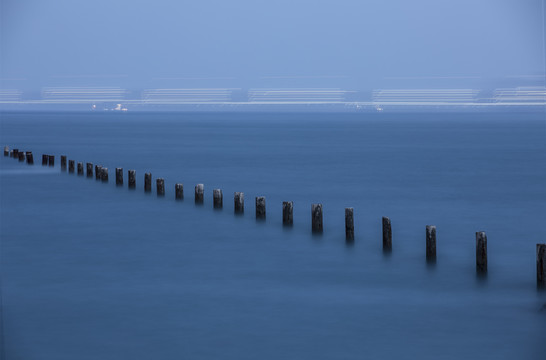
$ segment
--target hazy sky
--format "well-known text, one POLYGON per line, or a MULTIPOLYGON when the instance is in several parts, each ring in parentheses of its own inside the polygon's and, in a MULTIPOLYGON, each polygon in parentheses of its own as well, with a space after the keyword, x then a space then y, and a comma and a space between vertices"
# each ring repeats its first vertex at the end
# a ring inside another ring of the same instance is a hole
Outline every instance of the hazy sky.
POLYGON ((1 0, 1 87, 38 90, 46 86, 118 86, 137 89, 165 87, 218 87, 241 88, 270 87, 337 87, 347 89, 369 89, 393 86, 434 86, 438 84, 461 86, 472 83, 477 79, 544 74, 542 0, 340 0, 332 1, 308 0, 200 0, 186 1, 148 0, 1 0))

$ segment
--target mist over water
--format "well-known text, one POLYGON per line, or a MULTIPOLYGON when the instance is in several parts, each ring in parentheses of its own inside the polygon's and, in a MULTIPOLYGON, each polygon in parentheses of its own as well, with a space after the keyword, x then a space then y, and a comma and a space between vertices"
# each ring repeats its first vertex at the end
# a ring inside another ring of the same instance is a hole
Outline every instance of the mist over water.
POLYGON ((7 157, 0 157, 0 213, 3 344, 6 359, 226 358, 230 359, 437 358, 542 359, 546 348, 546 313, 539 310, 546 302, 546 293, 536 291, 535 244, 546 239, 546 150, 544 114, 470 113, 414 114, 120 113, 3 113, 0 122, 0 143, 34 153, 34 167, 7 157), (110 181, 105 183, 60 171, 60 155, 79 161, 108 166, 110 181), (475 231, 487 231, 489 271, 485 280, 475 277, 475 231), (437 225, 437 264, 429 267, 425 261, 425 225, 437 225), (390 216, 393 228, 393 252, 383 255, 381 244, 381 216, 390 216), (311 234, 311 203, 323 203, 325 232, 318 237, 311 234), (355 244, 345 244, 344 207, 355 207, 355 244), (294 201, 294 227, 282 227, 281 201, 294 201), (266 196, 267 220, 255 221, 254 197, 266 196), (233 192, 245 193, 245 215, 233 216, 233 192), (205 203, 200 206, 193 202, 193 187, 199 182, 205 185, 205 203), (213 188, 223 189, 224 209, 212 209, 213 188), (150 171, 155 179, 152 194, 143 192, 143 174, 150 171), (166 178, 166 197, 156 197, 155 178, 166 178), (137 189, 127 189, 127 172, 130 168, 137 171, 137 189), (54 168, 40 166, 42 153, 56 155, 54 168), (114 168, 123 166, 125 186, 116 188, 114 168), (184 183, 184 201, 174 201, 174 183, 184 183))

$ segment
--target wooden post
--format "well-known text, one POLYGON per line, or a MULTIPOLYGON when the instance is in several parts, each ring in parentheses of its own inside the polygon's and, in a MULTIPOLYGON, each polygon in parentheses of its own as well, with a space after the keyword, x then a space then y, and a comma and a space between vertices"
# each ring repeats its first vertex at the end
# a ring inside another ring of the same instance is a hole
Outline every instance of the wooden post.
POLYGON ((160 196, 164 196, 165 194, 165 183, 163 178, 159 178, 157 179, 156 180, 156 185, 157 195, 160 196))
POLYGON ((101 172, 102 166, 100 165, 95 165, 95 178, 96 180, 100 180, 101 178, 101 172))
POLYGON ((54 161, 55 157, 54 155, 48 155, 48 165, 50 166, 54 166, 55 160, 54 161))
POLYGON ((14 157, 14 153, 13 150, 10 150, 9 157, 12 158, 14 157))
POLYGON ((346 240, 350 241, 354 240, 354 209, 351 207, 347 208, 345 208, 345 224, 346 240))
POLYGON ((536 244, 537 260, 537 286, 542 289, 546 289, 546 244, 536 244))
POLYGON ((18 153, 18 161, 20 162, 24 162, 26 158, 26 156, 25 152, 21 151, 19 152, 18 153))
POLYGON ((316 233, 323 232, 323 221, 322 208, 322 204, 313 204, 311 205, 312 225, 312 232, 316 233))
POLYGON ((86 162, 86 175, 89 179, 89 177, 93 177, 93 164, 88 162, 87 164, 86 162))
POLYGON ((183 199, 183 184, 179 183, 176 183, 175 186, 175 199, 183 199))
POLYGON ((101 178, 102 182, 108 182, 108 168, 104 167, 101 167, 101 178))
POLYGON ((62 171, 66 171, 67 167, 67 156, 65 155, 61 155, 61 169, 62 171))
POLYGON ((83 164, 82 162, 78 162, 77 165, 77 174, 81 176, 85 175, 84 174, 83 164))
POLYGON ((266 198, 262 196, 258 197, 257 196, 255 200, 256 204, 256 218, 259 219, 265 219, 266 217, 266 198))
POLYGON ((13 149, 13 157, 14 159, 18 159, 18 157, 19 149, 13 149))
POLYGON ((293 202, 291 201, 283 201, 282 207, 282 211, 283 225, 285 226, 289 226, 293 225, 293 202))
POLYGON ((134 170, 128 170, 128 187, 131 188, 136 188, 136 171, 134 170))
POLYGON ((202 204, 204 201, 204 184, 197 184, 195 187, 195 203, 200 204, 202 204))
POLYGON ((30 152, 26 152, 26 154, 27 164, 31 165, 34 164, 33 157, 33 156, 32 152, 28 151, 30 152))
POLYGON ((477 273, 482 274, 487 273, 487 238, 486 233, 482 231, 483 232, 476 232, 476 267, 477 273))
POLYGON ((389 218, 387 217, 382 217, 382 223, 383 245, 383 250, 386 251, 391 251, 392 249, 392 233, 391 222, 389 218))
POLYGON ((151 192, 152 184, 151 186, 152 178, 152 174, 150 173, 145 173, 144 178, 144 188, 145 192, 151 192))
POLYGON ((236 214, 240 214, 244 213, 244 193, 240 192, 235 192, 234 195, 234 211, 236 214))
POLYGON ((75 169, 75 161, 73 160, 69 160, 69 167, 68 169, 69 173, 74 173, 75 169))
POLYGON ((10 153, 9 146, 5 146, 4 149, 4 156, 9 156, 10 153))
POLYGON ((222 190, 220 189, 213 189, 213 208, 219 209, 223 207, 223 197, 222 190))
MULTIPOLYGON (((43 166, 47 166, 48 164, 48 155, 44 154, 42 154, 42 164, 43 166)), ((15 148, 14 150, 14 157, 15 155, 15 148)))
POLYGON ((121 186, 123 185, 123 168, 117 168, 115 169, 116 179, 116 185, 121 186))
POLYGON ((432 225, 427 225, 426 228, 426 258, 427 262, 435 262, 436 260, 436 226, 432 225))

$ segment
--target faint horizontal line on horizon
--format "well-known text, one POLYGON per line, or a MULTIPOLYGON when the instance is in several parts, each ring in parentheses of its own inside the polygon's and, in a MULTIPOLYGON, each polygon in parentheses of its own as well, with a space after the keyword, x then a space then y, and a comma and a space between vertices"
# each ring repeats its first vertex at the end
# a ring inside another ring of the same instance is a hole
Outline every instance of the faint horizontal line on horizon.
POLYGON ((483 77, 475 76, 424 76, 422 77, 386 77, 383 79, 392 80, 423 80, 448 79, 479 79, 483 77))
POLYGON ((318 75, 316 76, 264 76, 259 78, 262 79, 323 79, 342 78, 348 78, 348 76, 342 75, 318 75))
MULTIPOLYGON (((340 101, 274 101, 238 102, 232 101, 182 102, 173 101, 171 102, 157 102, 156 105, 246 105, 320 105, 329 104, 333 105, 368 106, 463 106, 474 106, 478 107, 497 106, 546 106, 546 102, 474 102, 425 102, 371 101, 360 102, 340 101)), ((109 99, 85 100, 76 99, 72 100, 36 100, 14 101, 4 101, 0 100, 0 104, 91 104, 94 102, 112 102, 115 100, 109 99)), ((155 103, 141 100, 132 100, 116 99, 124 104, 143 105, 152 105, 155 103)))
POLYGON ((154 80, 235 80, 238 78, 234 77, 155 77, 151 79, 154 80))
POLYGON ((127 75, 121 74, 118 74, 114 75, 56 75, 48 76, 51 78, 121 78, 130 77, 127 75))

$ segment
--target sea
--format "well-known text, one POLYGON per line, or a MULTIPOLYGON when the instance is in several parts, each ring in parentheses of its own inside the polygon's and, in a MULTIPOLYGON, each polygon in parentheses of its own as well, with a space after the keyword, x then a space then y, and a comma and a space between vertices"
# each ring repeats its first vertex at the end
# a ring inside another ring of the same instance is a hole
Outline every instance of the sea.
POLYGON ((0 145, 33 152, 34 166, 0 155, 0 221, 1 359, 238 359, 546 359, 546 292, 536 288, 536 243, 546 243, 546 122, 544 112, 426 112, 428 113, 129 112, 4 112, 0 114, 0 145), (60 155, 76 161, 108 167, 109 182, 61 171, 60 155), (485 277, 476 274, 476 234, 479 230, 487 232, 488 271, 485 277), (437 260, 434 265, 425 260, 425 225, 437 226, 437 260), (311 232, 311 204, 323 204, 324 231, 320 234, 311 232), (392 252, 382 252, 382 216, 392 219, 392 252), (345 207, 354 207, 355 241, 345 241, 345 207), (282 201, 294 201, 294 226, 282 225, 282 201), (255 197, 266 196, 266 220, 255 219, 255 197), (234 214, 234 192, 244 192, 244 215, 234 214), (223 209, 213 209, 212 189, 223 189, 223 209), (194 185, 205 184, 204 204, 194 203, 194 185), (127 188, 127 170, 136 169, 136 189, 127 188), (165 178, 166 196, 156 195, 155 179, 165 178), (184 184, 184 200, 175 200, 174 183, 184 184), (55 155, 55 166, 41 166, 42 154, 55 155), (153 174, 152 192, 144 192, 145 172, 153 174), (114 171, 123 167, 124 184, 116 187, 114 171))

